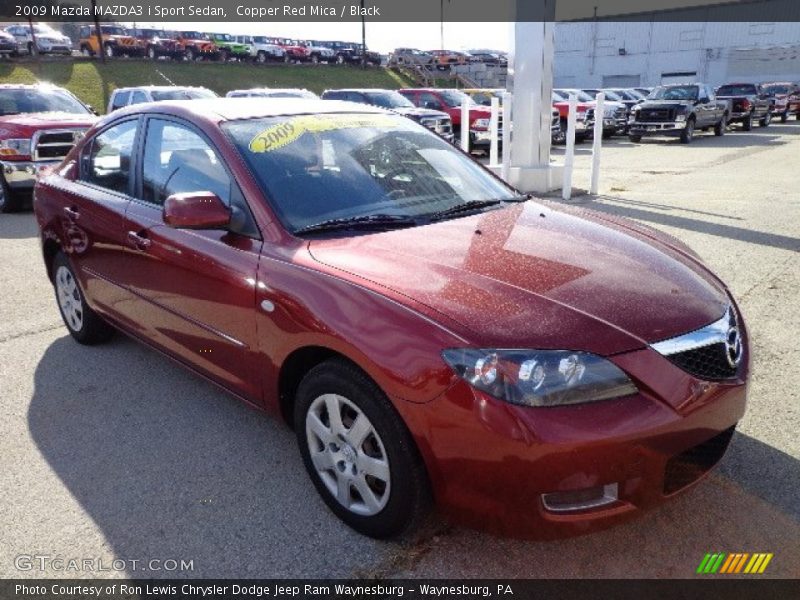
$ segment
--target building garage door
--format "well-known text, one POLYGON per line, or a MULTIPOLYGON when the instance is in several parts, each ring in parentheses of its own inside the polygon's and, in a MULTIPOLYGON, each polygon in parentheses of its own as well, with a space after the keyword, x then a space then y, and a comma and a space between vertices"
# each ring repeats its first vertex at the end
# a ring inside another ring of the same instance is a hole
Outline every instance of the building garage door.
POLYGON ((603 76, 602 83, 604 88, 625 88, 636 87, 640 85, 641 79, 640 75, 610 75, 608 76, 603 76))
POLYGON ((676 72, 662 73, 661 80, 661 85, 674 84, 693 83, 697 81, 697 71, 686 72, 676 72))

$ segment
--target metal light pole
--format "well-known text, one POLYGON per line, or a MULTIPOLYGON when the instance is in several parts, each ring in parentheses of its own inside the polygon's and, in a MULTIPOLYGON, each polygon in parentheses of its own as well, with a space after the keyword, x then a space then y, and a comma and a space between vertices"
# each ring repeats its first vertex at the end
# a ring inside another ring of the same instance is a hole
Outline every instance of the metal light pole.
POLYGON ((361 0, 360 4, 361 8, 362 35, 362 51, 361 62, 362 68, 366 69, 367 61, 366 41, 365 24, 365 0, 361 0))
POLYGON ((91 0, 91 8, 94 18, 95 34, 97 38, 98 42, 98 52, 101 62, 105 64, 105 52, 99 18, 96 5, 96 0, 91 0))

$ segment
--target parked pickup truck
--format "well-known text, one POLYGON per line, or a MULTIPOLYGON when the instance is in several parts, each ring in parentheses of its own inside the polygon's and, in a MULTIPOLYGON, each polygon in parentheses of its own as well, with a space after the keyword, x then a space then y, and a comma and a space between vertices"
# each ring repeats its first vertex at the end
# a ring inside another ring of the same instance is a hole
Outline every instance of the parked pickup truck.
MULTIPOLYGON (((400 89, 400 93, 411 101, 415 106, 447 113, 450 117, 456 138, 460 139, 463 129, 461 118, 462 102, 466 99, 469 106, 469 121, 467 129, 470 140, 470 148, 487 149, 490 144, 490 125, 491 111, 489 107, 476 104, 471 97, 459 90, 440 88, 417 88, 415 89, 400 89)), ((500 116, 498 126, 498 134, 502 140, 502 116, 500 116)))
POLYGON ((442 111, 416 107, 410 100, 393 90, 371 89, 348 89, 326 90, 322 95, 322 100, 340 100, 372 105, 388 109, 398 113, 417 122, 438 134, 446 140, 452 143, 454 139, 453 129, 451 119, 447 113, 442 111))
POLYGON ((717 100, 712 88, 704 83, 678 84, 661 86, 652 91, 646 100, 634 107, 629 120, 629 139, 635 143, 640 142, 643 136, 656 135, 679 136, 681 143, 687 144, 691 142, 697 129, 705 131, 713 128, 715 136, 724 135, 728 119, 731 113, 731 103, 727 100, 717 100))
POLYGON ((794 114, 797 120, 800 120, 800 85, 788 82, 773 82, 761 84, 764 91, 770 99, 771 103, 771 111, 772 115, 780 118, 782 122, 787 122, 789 115, 794 114))
POLYGON ((73 146, 97 120, 91 107, 83 104, 67 90, 53 86, 37 85, 3 84, 0 88, 0 212, 11 212, 21 209, 24 203, 24 193, 32 190, 37 175, 41 169, 59 164, 73 146))
POLYGON ((771 122, 770 99, 761 85, 749 83, 729 83, 718 88, 716 92, 717 98, 731 101, 731 110, 727 123, 741 123, 743 131, 750 131, 754 121, 758 121, 761 127, 767 127, 771 122))

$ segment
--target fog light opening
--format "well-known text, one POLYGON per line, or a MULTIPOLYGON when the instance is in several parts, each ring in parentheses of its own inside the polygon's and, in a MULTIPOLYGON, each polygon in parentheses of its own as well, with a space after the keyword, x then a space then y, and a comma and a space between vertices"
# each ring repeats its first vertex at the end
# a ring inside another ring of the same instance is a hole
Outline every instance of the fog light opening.
POLYGON ((575 490, 542 494, 542 501, 546 510, 559 513, 582 511, 593 509, 612 504, 618 501, 618 483, 610 484, 575 490))

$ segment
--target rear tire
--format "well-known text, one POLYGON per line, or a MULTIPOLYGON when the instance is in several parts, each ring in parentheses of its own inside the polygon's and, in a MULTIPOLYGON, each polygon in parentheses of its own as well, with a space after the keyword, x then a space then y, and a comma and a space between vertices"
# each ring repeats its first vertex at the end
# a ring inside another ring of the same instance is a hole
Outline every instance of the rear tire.
POLYGON ((295 430, 304 465, 322 499, 337 516, 356 531, 373 538, 389 538, 415 529, 429 512, 430 498, 429 486, 422 459, 406 426, 382 390, 357 367, 341 359, 331 359, 311 369, 301 382, 297 392, 294 414, 295 430))
POLYGON ((189 61, 195 61, 197 57, 195 50, 192 48, 187 48, 184 53, 185 58, 189 61))
POLYGON ((89 307, 79 283, 67 258, 63 253, 59 252, 56 256, 53 263, 53 281, 57 301, 62 318, 71 336, 79 343, 85 345, 94 345, 102 343, 110 339, 114 332, 113 328, 109 325, 89 307))
POLYGON ((782 123, 783 123, 787 122, 788 118, 788 111, 786 111, 782 113, 780 118, 781 122, 782 123))
POLYGON ((265 64, 267 61, 267 57, 266 52, 262 51, 257 52, 257 56, 256 58, 257 62, 261 64, 265 64))
POLYGON ((157 60, 158 56, 158 54, 156 51, 155 47, 151 46, 149 46, 147 51, 147 55, 150 60, 157 60))
POLYGON ((742 121, 742 127, 743 131, 751 131, 752 127, 752 123, 753 119, 751 114, 742 121))
POLYGON ((714 135, 719 137, 725 135, 726 123, 726 118, 723 116, 719 122, 714 125, 714 135))
POLYGON ((111 58, 116 57, 117 55, 117 51, 114 46, 110 44, 106 44, 104 47, 104 52, 106 57, 111 58))
POLYGON ((760 126, 763 128, 763 127, 767 127, 770 125, 771 121, 771 113, 768 111, 765 115, 759 122, 760 126))
POLYGON ((86 57, 92 57, 94 56, 94 52, 86 45, 81 45, 80 50, 81 54, 86 57))

